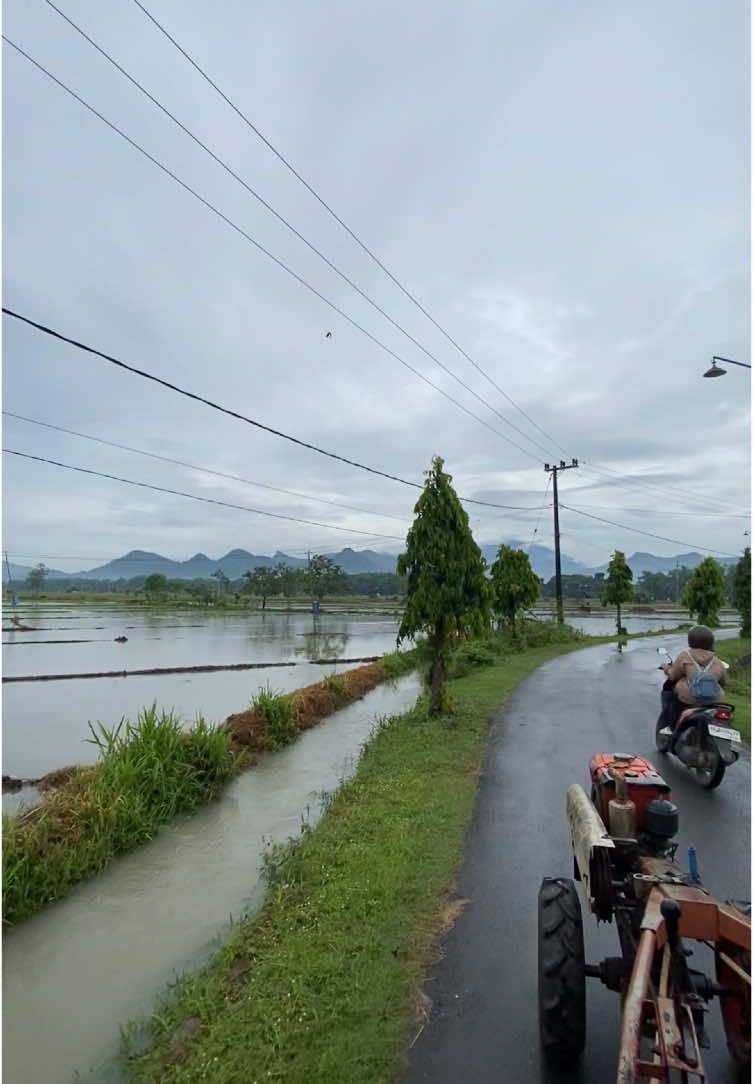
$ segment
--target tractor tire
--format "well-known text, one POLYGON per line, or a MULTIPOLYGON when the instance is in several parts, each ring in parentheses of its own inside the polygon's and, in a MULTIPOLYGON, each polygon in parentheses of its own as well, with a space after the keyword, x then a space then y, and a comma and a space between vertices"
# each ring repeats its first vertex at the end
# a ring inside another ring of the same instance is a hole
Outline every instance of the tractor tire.
POLYGON ((566 878, 544 878, 540 889, 538 901, 539 995, 540 1040, 545 1059, 557 1067, 569 1067, 578 1059, 584 1048, 586 1027, 585 966, 582 917, 580 903, 574 883, 566 878))
POLYGON ((657 750, 661 753, 666 753, 670 751, 672 739, 671 736, 663 735, 659 733, 666 725, 663 714, 661 714, 657 721, 655 733, 655 742, 657 750))

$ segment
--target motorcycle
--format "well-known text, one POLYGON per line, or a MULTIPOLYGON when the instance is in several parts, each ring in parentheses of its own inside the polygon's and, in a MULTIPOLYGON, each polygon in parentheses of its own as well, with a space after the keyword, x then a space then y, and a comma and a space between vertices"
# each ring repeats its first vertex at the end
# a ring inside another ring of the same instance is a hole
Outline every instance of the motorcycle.
MULTIPOLYGON (((734 706, 724 702, 698 704, 683 708, 673 728, 665 723, 665 693, 669 695, 668 690, 662 689, 663 706, 656 725, 655 739, 658 752, 673 753, 693 774, 704 789, 714 789, 721 783, 727 767, 738 760, 742 746, 741 734, 730 725, 734 715, 734 706)), ((657 648, 657 652, 667 656, 668 662, 672 660, 665 648, 657 648)), ((720 660, 727 670, 730 665, 720 660)))

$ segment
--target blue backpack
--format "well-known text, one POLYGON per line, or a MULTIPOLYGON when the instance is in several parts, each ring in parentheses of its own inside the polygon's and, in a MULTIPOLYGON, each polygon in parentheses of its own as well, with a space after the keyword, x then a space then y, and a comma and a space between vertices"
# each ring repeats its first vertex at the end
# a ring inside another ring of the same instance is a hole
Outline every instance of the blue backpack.
POLYGON ((722 690, 718 682, 711 674, 709 670, 715 659, 714 655, 703 668, 695 659, 690 651, 686 652, 696 668, 696 672, 689 682, 689 690, 695 702, 718 702, 722 696, 722 690))

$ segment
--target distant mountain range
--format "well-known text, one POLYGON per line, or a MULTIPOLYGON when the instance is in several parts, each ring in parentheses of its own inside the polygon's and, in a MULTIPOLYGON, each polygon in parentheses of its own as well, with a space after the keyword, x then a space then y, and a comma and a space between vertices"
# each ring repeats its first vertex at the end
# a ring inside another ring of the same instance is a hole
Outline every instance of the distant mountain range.
MULTIPOLYGON (((291 556, 278 551, 272 556, 256 555, 242 549, 234 549, 215 561, 201 552, 185 561, 176 561, 148 551, 134 550, 101 566, 85 571, 70 573, 49 569, 48 578, 65 579, 119 580, 160 573, 171 579, 207 579, 220 568, 232 581, 240 578, 245 572, 258 567, 269 567, 281 562, 292 568, 306 567, 306 559, 291 556)), ((346 548, 337 553, 329 554, 330 558, 348 574, 375 572, 395 573, 396 556, 371 550, 356 551, 346 548)), ((695 568, 703 559, 703 555, 694 552, 665 557, 637 551, 627 559, 636 580, 645 572, 667 572, 679 567, 695 568)), ((550 547, 513 540, 506 544, 528 551, 533 570, 547 582, 554 574, 554 552, 550 547)), ((592 575, 606 570, 606 564, 594 567, 588 566, 564 552, 561 556, 563 574, 592 575)), ((17 582, 24 581, 32 567, 10 563, 11 578, 17 582)), ((482 552, 488 563, 494 562, 499 544, 481 545, 482 552)), ((3 563, 3 583, 8 582, 7 566, 3 563)), ((734 564, 736 559, 722 558, 720 564, 734 564)))

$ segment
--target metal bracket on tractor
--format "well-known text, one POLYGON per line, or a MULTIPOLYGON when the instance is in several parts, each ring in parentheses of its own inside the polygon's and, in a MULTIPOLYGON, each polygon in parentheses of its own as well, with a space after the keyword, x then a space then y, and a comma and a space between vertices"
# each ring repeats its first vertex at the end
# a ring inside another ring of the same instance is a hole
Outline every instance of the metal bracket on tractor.
POLYGON ((622 754, 597 754, 590 761, 591 797, 576 783, 567 790, 566 808, 577 879, 581 881, 587 909, 600 921, 615 922, 622 954, 591 965, 585 963, 580 902, 572 880, 545 878, 539 894, 539 1012, 541 1040, 546 1059, 563 1067, 575 1062, 585 1046, 585 978, 595 977, 622 996, 622 1020, 616 1084, 634 1084, 637 1080, 708 1082, 700 1051, 708 1045, 704 1027, 705 1004, 718 996, 729 1050, 735 1062, 750 1065, 751 960, 750 904, 716 902, 700 885, 696 870, 688 877, 675 862, 678 811, 671 799, 671 789, 646 759, 622 754), (714 980, 688 966, 689 952, 683 938, 710 943, 716 955, 714 980))

